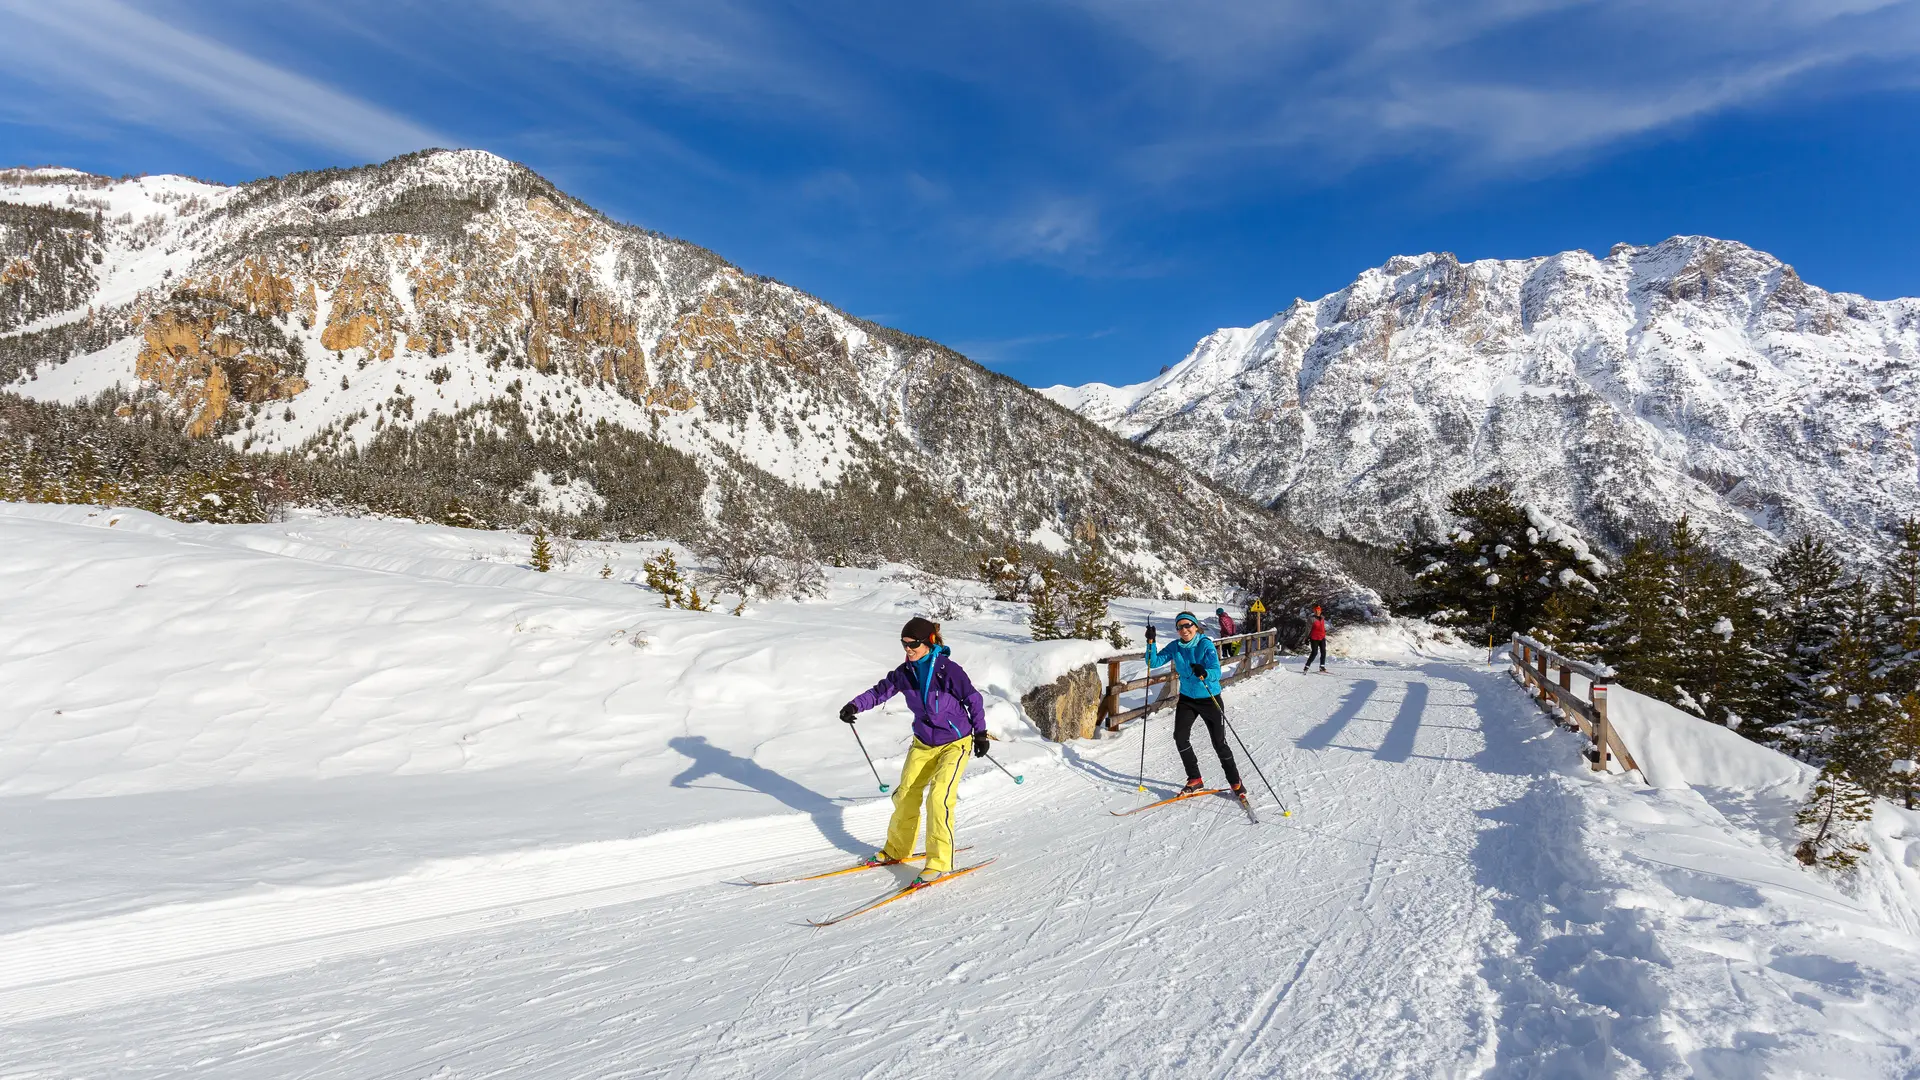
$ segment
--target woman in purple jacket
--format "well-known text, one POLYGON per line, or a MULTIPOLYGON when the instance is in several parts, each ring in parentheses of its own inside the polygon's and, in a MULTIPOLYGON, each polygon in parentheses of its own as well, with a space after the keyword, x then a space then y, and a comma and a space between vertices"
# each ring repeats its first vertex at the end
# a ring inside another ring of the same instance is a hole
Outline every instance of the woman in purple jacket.
POLYGON ((913 853, 913 843, 919 831, 921 802, 926 804, 926 869, 918 876, 921 882, 931 882, 952 869, 953 811, 970 746, 973 756, 985 755, 989 748, 981 696, 940 639, 940 625, 917 615, 906 624, 900 636, 907 660, 841 710, 840 718, 851 725, 859 713, 874 708, 897 694, 904 695, 913 717, 913 740, 893 795, 894 808, 884 849, 869 857, 868 863, 883 864, 901 862, 913 853))

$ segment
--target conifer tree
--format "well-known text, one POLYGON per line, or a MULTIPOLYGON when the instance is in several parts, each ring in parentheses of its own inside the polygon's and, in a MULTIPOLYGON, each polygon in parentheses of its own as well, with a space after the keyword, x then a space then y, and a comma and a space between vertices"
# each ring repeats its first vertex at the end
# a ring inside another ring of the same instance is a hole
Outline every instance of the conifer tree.
POLYGON ((1920 519, 1910 517, 1902 523, 1896 548, 1882 576, 1879 596, 1883 637, 1882 668, 1889 687, 1898 696, 1920 688, 1920 519))
POLYGON ((1750 719, 1766 708, 1768 688, 1766 657, 1759 645, 1765 628, 1760 579, 1742 564, 1727 559, 1708 580, 1709 592, 1705 600, 1706 614, 1714 621, 1709 625, 1701 618, 1698 674, 1693 676, 1700 688, 1698 695, 1707 719, 1738 730, 1749 727, 1750 719))
POLYGON ((1721 651, 1714 648, 1714 628, 1724 616, 1714 586, 1719 567, 1685 514, 1670 529, 1665 539, 1666 573, 1666 610, 1673 651, 1666 664, 1677 702, 1694 714, 1705 717, 1708 705, 1701 698, 1712 694, 1702 685, 1714 677, 1710 669, 1713 656, 1721 651))
POLYGON ((1573 658, 1592 661, 1601 659, 1599 645, 1593 628, 1600 607, 1597 595, 1579 589, 1561 589, 1554 591, 1543 606, 1540 618, 1534 629, 1533 637, 1561 654, 1573 658))
POLYGON ((1057 565, 1049 558, 1040 562, 1029 582, 1031 611, 1029 625, 1033 640, 1040 641, 1061 639, 1069 636, 1071 610, 1070 587, 1057 565))
POLYGON ((1542 618, 1547 601, 1558 589, 1594 590, 1594 580, 1608 571, 1573 529, 1531 508, 1515 504, 1507 488, 1495 485, 1457 490, 1449 497, 1448 510, 1457 523, 1438 539, 1416 539, 1401 547, 1398 558, 1414 579, 1415 588, 1399 605, 1403 612, 1457 627, 1489 627, 1497 637, 1533 630, 1542 618))
POLYGON ((1869 848, 1857 837, 1857 825, 1872 818, 1872 798, 1836 763, 1829 763, 1823 770, 1794 819, 1801 838, 1793 854, 1804 865, 1840 870, 1851 869, 1869 848))
POLYGON ((1703 719, 1748 729, 1754 712, 1764 709, 1769 689, 1759 639, 1765 625, 1760 579, 1736 562, 1720 557, 1706 547, 1701 535, 1684 516, 1662 535, 1636 539, 1603 585, 1591 626, 1599 658, 1618 669, 1637 690, 1673 704, 1703 719))
POLYGON ((668 608, 690 606, 687 602, 687 582, 670 548, 664 550, 643 564, 646 584, 660 593, 663 598, 663 606, 668 608))
POLYGON ((977 565, 978 579, 988 586, 994 599, 1003 602, 1018 602, 1026 599, 1026 587, 1029 571, 1023 563, 1022 553, 1017 546, 1007 543, 1000 553, 984 555, 977 565))
POLYGON ((543 573, 551 571, 553 563, 553 552, 547 533, 543 526, 536 524, 532 540, 529 565, 535 570, 543 573))
POLYGON ((1843 566, 1831 547, 1814 535, 1802 535, 1789 542, 1770 565, 1771 582, 1764 599, 1767 615, 1761 647, 1765 658, 1769 688, 1759 714, 1760 728, 1746 733, 1781 750, 1804 757, 1813 752, 1811 738, 1820 723, 1831 652, 1837 633, 1836 616, 1842 600, 1843 566))
POLYGON ((1652 537, 1636 537, 1620 560, 1601 601, 1602 615, 1595 629, 1605 660, 1628 674, 1637 691, 1671 702, 1675 700, 1673 662, 1676 651, 1676 628, 1671 617, 1671 568, 1664 546, 1652 537))
POLYGON ((1077 580, 1070 591, 1072 637, 1093 641, 1113 637, 1117 632, 1119 624, 1108 621, 1109 604, 1123 589, 1122 579, 1106 552, 1097 532, 1089 531, 1089 541, 1083 546, 1076 561, 1077 580))
POLYGON ((1816 752, 1828 762, 1844 770, 1854 782, 1875 793, 1887 792, 1891 787, 1889 739, 1895 708, 1879 676, 1880 626, 1871 593, 1863 582, 1851 582, 1843 595, 1838 631, 1831 651, 1828 678, 1822 689, 1821 725, 1815 738, 1816 752))
POLYGON ((456 496, 450 496, 444 504, 439 515, 440 522, 446 525, 465 528, 479 528, 480 523, 466 505, 456 496))
POLYGON ((1905 809, 1916 809, 1916 799, 1920 797, 1920 691, 1910 690, 1898 700, 1888 726, 1886 739, 1888 751, 1893 760, 1890 766, 1892 791, 1902 799, 1905 809))

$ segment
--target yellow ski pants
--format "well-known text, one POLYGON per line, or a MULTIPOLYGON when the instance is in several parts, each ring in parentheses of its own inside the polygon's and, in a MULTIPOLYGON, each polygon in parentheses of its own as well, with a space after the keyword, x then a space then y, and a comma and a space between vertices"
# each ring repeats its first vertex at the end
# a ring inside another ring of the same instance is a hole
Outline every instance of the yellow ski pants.
POLYGON ((965 737, 934 748, 914 738, 903 767, 900 780, 893 793, 894 809, 883 854, 890 859, 904 859, 914 853, 914 842, 920 828, 920 812, 923 799, 926 806, 926 868, 941 872, 952 870, 953 840, 953 815, 959 784, 971 754, 971 740, 965 737))

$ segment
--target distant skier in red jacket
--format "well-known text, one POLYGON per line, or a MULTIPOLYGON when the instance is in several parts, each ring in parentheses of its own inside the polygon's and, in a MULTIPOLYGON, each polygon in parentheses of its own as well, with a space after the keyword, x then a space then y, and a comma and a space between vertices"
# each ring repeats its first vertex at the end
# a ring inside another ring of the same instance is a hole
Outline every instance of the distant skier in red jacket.
POLYGON ((1326 673, 1326 641, 1327 631, 1321 608, 1315 605, 1309 631, 1310 646, 1306 663, 1303 667, 1303 673, 1307 673, 1312 667, 1317 656, 1320 665, 1319 672, 1326 673))
MULTIPOLYGON (((1235 636, 1238 632, 1236 623, 1223 607, 1216 607, 1217 622, 1220 636, 1224 638, 1235 636)), ((1237 656, 1239 649, 1239 643, 1235 642, 1223 644, 1224 654, 1229 657, 1237 656)))

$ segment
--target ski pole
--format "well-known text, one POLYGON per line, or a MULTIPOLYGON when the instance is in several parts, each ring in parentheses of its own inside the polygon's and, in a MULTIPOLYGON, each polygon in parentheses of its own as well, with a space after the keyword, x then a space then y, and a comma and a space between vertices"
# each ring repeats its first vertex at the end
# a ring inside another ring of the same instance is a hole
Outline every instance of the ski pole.
POLYGON ((1143 793, 1147 790, 1144 784, 1144 761, 1147 744, 1147 725, 1151 715, 1143 712, 1142 719, 1142 736, 1138 791, 1143 793))
POLYGON ((1240 746, 1243 753, 1267 787, 1282 811, 1283 817, 1290 817, 1291 813, 1262 771, 1227 716, 1219 698, 1216 694, 1212 699, 1220 710, 1222 718, 1235 740, 1240 746))
POLYGON ((1015 775, 989 753, 985 757, 1013 779, 1016 784, 1023 784, 1024 780, 1023 775, 1015 775))
POLYGON ((885 793, 889 791, 889 785, 882 781, 870 756, 865 749, 863 741, 858 734, 857 729, 854 725, 848 724, 849 729, 854 735, 863 755, 872 770, 879 787, 880 792, 885 793))

